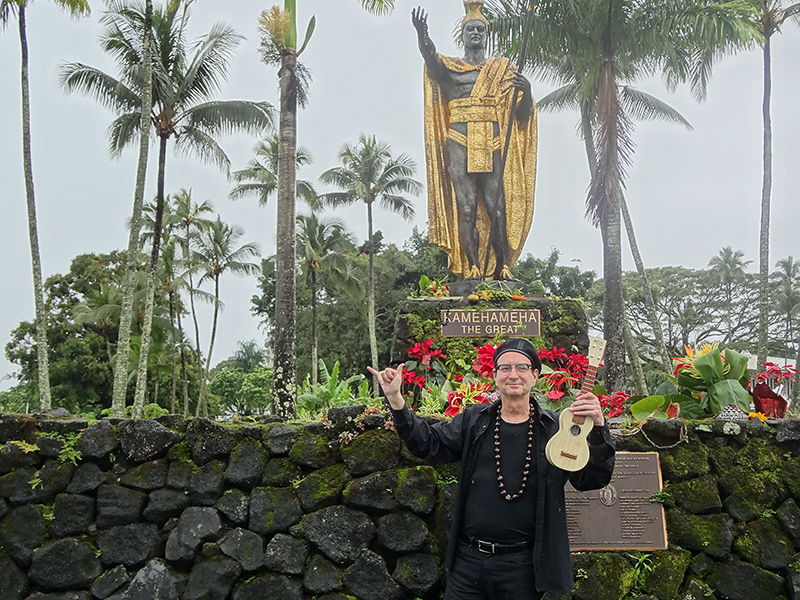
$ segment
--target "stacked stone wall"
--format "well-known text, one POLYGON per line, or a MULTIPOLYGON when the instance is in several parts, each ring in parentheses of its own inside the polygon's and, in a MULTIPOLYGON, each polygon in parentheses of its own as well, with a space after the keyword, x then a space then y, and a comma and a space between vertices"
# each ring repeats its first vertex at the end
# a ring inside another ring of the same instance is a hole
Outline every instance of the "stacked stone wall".
MULTIPOLYGON (((380 415, 355 407, 331 410, 325 423, 226 423, 169 416, 154 420, 106 420, 90 423, 81 419, 0 415, 0 598, 4 600, 126 600, 233 599, 405 600, 439 598, 443 589, 442 560, 448 539, 457 465, 431 466, 411 457, 380 415)), ((670 548, 660 553, 584 553, 572 555, 577 584, 569 598, 584 600, 800 599, 800 421, 766 424, 688 424, 674 421, 649 423, 635 436, 615 432, 621 450, 652 451, 658 446, 666 487, 658 499, 665 504, 670 548)))

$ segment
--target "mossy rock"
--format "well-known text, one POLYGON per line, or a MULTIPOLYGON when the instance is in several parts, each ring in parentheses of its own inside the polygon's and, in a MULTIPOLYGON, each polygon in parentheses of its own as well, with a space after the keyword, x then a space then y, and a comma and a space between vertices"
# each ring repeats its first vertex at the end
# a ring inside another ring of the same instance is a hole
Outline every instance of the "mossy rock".
POLYGON ((723 506, 726 512, 739 522, 745 522, 752 521, 765 511, 776 509, 786 497, 787 493, 776 473, 768 471, 754 472, 742 466, 731 470, 729 474, 719 480, 720 490, 724 493, 731 492, 723 502, 723 506))
POLYGON ((329 446, 329 441, 325 435, 316 435, 307 431, 303 431, 291 448, 289 452, 289 459, 298 466, 314 469, 319 469, 333 465, 335 461, 334 455, 329 446))
POLYGON ((722 514, 708 516, 687 514, 679 509, 668 509, 666 515, 668 536, 671 544, 696 552, 702 552, 718 560, 725 560, 730 554, 730 550, 733 542, 732 519, 726 515, 722 514))
POLYGON ((279 458, 273 458, 267 462, 264 468, 262 478, 262 485, 268 487, 288 487, 302 478, 302 472, 300 468, 287 458, 283 457, 279 458))
POLYGON ((397 483, 394 489, 394 496, 400 506, 407 508, 419 515, 428 515, 433 509, 435 502, 436 482, 436 472, 432 467, 421 466, 416 468, 401 469, 397 471, 397 483))
POLYGON ((651 556, 651 568, 641 571, 638 578, 638 587, 659 600, 672 600, 677 597, 679 589, 683 583, 686 572, 692 559, 692 552, 682 549, 655 552, 651 556))
POLYGON ((733 560, 724 563, 718 564, 706 580, 707 584, 713 589, 718 596, 730 600, 780 600, 785 587, 783 578, 775 574, 743 561, 733 560))
POLYGON ((585 569, 586 577, 579 580, 573 592, 573 599, 578 600, 621 600, 632 590, 636 582, 636 571, 621 555, 613 553, 599 553, 592 556, 591 566, 585 569))
POLYGON ((795 457, 786 461, 783 465, 781 471, 781 476, 784 484, 796 501, 800 501, 800 458, 795 457))
POLYGON ((736 452, 731 446, 717 446, 712 448, 712 450, 709 454, 709 461, 712 467, 712 471, 720 477, 725 476, 735 464, 736 452))
POLYGON ((736 464, 753 467, 761 471, 765 471, 778 472, 782 469, 784 462, 778 449, 769 439, 748 437, 748 443, 737 452, 735 459, 736 464))
POLYGON ((795 551, 793 543, 784 532, 778 519, 774 516, 769 516, 757 520, 745 526, 743 533, 735 539, 733 547, 734 551, 746 561, 760 566, 765 569, 776 570, 786 569, 792 561, 795 551))
POLYGON ((679 482, 705 475, 710 472, 709 453, 705 445, 698 442, 689 446, 682 444, 676 447, 660 453, 660 465, 665 479, 670 482, 679 482))
POLYGON ((296 488, 296 493, 306 513, 313 512, 338 503, 340 496, 345 485, 352 479, 344 464, 338 464, 333 466, 313 472, 303 479, 296 488))
POLYGON ((394 491, 397 481, 397 471, 384 471, 351 481, 344 489, 342 493, 342 502, 350 507, 366 511, 371 514, 384 514, 395 510, 398 505, 394 497, 394 491))
POLYGON ((687 512, 694 514, 710 514, 719 513, 722 508, 722 503, 716 481, 710 474, 701 477, 680 483, 668 484, 664 491, 674 499, 675 504, 687 512))
POLYGON ((378 471, 394 469, 399 465, 400 443, 396 432, 388 431, 384 429, 373 429, 365 432, 357 436, 348 444, 341 448, 342 459, 353 476, 357 477, 378 471))
POLYGON ((263 444, 268 449, 270 456, 285 456, 287 455, 295 440, 300 434, 303 426, 283 423, 267 423, 263 429, 263 444))

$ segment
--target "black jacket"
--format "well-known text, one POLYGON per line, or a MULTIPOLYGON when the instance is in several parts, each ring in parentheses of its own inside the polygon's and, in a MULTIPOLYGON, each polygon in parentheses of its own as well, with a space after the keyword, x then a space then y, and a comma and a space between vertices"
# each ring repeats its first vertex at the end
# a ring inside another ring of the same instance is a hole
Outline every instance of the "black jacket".
MULTIPOLYGON (((595 427, 589 436, 590 458, 586 468, 573 473, 551 466, 545 456, 546 441, 558 431, 558 413, 542 410, 532 398, 536 416, 535 441, 537 464, 537 505, 533 560, 537 591, 565 594, 572 590, 573 582, 566 517, 564 487, 567 480, 580 491, 602 488, 610 482, 614 466, 615 446, 607 426, 595 427)), ((412 454, 434 463, 461 461, 456 501, 445 565, 448 569, 452 567, 465 508, 469 484, 476 459, 477 442, 495 420, 498 408, 498 402, 491 404, 478 404, 468 407, 450 421, 429 426, 427 422, 406 407, 398 411, 392 411, 396 429, 412 454)))

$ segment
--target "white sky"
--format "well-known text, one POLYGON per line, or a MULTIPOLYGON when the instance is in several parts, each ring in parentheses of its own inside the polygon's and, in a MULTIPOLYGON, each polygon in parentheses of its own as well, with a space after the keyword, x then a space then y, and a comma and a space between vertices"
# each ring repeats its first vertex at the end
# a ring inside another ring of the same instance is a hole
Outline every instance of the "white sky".
MULTIPOLYGON (((760 49, 723 60, 715 69, 706 103, 697 104, 684 88, 670 95, 658 79, 637 86, 667 101, 692 123, 694 131, 667 123, 640 123, 635 130, 636 153, 629 172, 627 197, 646 266, 680 265, 701 269, 725 245, 742 250, 757 270, 762 167, 762 61, 760 49)), ((33 162, 43 276, 67 272, 72 258, 79 254, 125 248, 135 180, 136 146, 127 150, 118 161, 108 157, 106 130, 114 116, 89 97, 63 94, 57 83, 57 69, 62 62, 80 61, 115 74, 114 65, 97 45, 103 4, 94 0, 92 17, 74 21, 50 2, 37 2, 27 10, 32 107, 33 162)), ((419 1, 398 0, 395 14, 381 19, 367 14, 356 0, 298 0, 300 36, 313 13, 318 20, 315 34, 301 59, 314 73, 309 106, 298 117, 299 143, 310 149, 316 161, 299 175, 312 180, 337 163, 336 155, 343 142, 354 143, 362 131, 390 144, 396 153, 409 153, 419 164, 418 179, 425 181, 422 124, 422 64, 409 14, 419 1)), ((539 113, 539 164, 534 221, 525 249, 540 257, 557 246, 565 263, 579 259, 583 267, 603 273, 600 234, 583 217, 588 175, 583 145, 576 134, 577 113, 539 113)), ((19 321, 33 319, 34 313, 21 152, 19 48, 16 20, 0 33, 0 160, 0 255, 7 257, 0 264, 4 308, 0 313, 0 344, 4 347, 19 321)), ((795 109, 800 92, 797 58, 800 54, 800 30, 790 22, 773 40, 773 123, 774 179, 772 199, 771 264, 789 255, 800 256, 798 184, 800 157, 800 113, 795 109)), ((259 61, 256 23, 261 10, 271 5, 240 0, 196 1, 188 35, 195 40, 217 22, 231 24, 246 36, 237 53, 220 98, 266 100, 277 105, 277 73, 259 61)), ((274 253, 274 201, 264 210, 253 200, 228 201, 231 184, 213 167, 169 153, 167 161, 167 193, 190 187, 196 200, 210 199, 224 220, 245 228, 244 241, 258 241, 265 256, 274 253)), ((250 313, 250 298, 256 291, 256 279, 224 275, 220 291, 226 306, 220 320, 213 362, 229 357, 239 340, 264 339, 250 313)), ((459 55, 450 36, 463 11, 460 0, 427 2, 431 36, 441 53, 459 55)), ((422 195, 419 200, 416 220, 407 224, 393 214, 377 211, 376 223, 387 241, 402 245, 414 225, 426 226, 426 205, 422 195)), ((243 169, 257 140, 242 135, 220 140, 235 169, 243 169)), ((366 237, 366 217, 362 205, 338 212, 361 242, 366 237)), ((146 197, 155 195, 156 147, 152 147, 146 197)), ((202 344, 208 344, 210 314, 202 316, 202 344)), ((0 379, 17 368, 0 356, 0 379)), ((533 81, 534 97, 544 97, 552 88, 533 81)), ((15 381, 4 380, 0 389, 9 388, 15 381)), ((627 253, 623 267, 634 268, 627 253)))

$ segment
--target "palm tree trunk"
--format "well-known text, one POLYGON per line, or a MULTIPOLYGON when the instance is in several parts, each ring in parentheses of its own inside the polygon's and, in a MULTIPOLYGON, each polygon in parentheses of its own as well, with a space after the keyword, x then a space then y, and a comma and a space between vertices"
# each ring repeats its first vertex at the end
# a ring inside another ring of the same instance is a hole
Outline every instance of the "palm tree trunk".
POLYGON ((292 47, 283 52, 280 74, 280 113, 279 134, 280 150, 278 172, 276 241, 276 311, 274 337, 273 413, 286 419, 296 417, 296 366, 295 343, 295 304, 296 300, 295 247, 296 153, 296 123, 297 99, 295 85, 296 52, 292 47))
POLYGON ((202 370, 200 386, 200 399, 197 406, 195 417, 201 416, 201 410, 204 417, 208 415, 207 403, 205 399, 205 390, 210 370, 210 366, 215 342, 215 338, 218 320, 219 306, 219 282, 220 274, 215 274, 215 304, 213 316, 211 336, 208 353, 205 366, 202 370))
POLYGON ((769 295, 769 248, 770 226, 770 212, 772 177, 772 139, 770 105, 771 101, 771 65, 770 32, 765 32, 765 38, 763 50, 764 78, 764 86, 762 110, 763 118, 763 172, 760 235, 759 258, 759 312, 757 360, 760 366, 767 360, 769 295))
POLYGON ((183 415, 188 418, 189 414, 189 404, 188 383, 186 367, 186 361, 184 339, 184 332, 183 332, 181 315, 180 311, 177 311, 177 319, 179 335, 181 372, 183 400, 183 415))
POLYGON ((625 382, 625 352, 623 328, 623 306, 621 258, 621 234, 619 205, 615 207, 607 207, 605 220, 601 225, 603 241, 604 279, 603 313, 604 317, 604 337, 607 342, 605 353, 605 383, 608 390, 622 390, 625 382))
POLYGON ((311 294, 312 316, 312 355, 311 376, 312 386, 316 386, 318 382, 318 344, 317 321, 316 273, 312 267, 311 270, 311 294))
MULTIPOLYGON (((379 371, 376 332, 376 319, 375 300, 374 277, 374 255, 373 230, 372 200, 368 199, 367 203, 368 221, 368 238, 369 242, 368 265, 368 325, 371 359, 372 367, 375 371, 379 371)), ((376 398, 380 396, 380 387, 376 376, 373 375, 373 394, 376 398)))
POLYGON ((623 303, 623 333, 626 351, 628 355, 633 373, 635 389, 637 395, 647 395, 648 393, 639 356, 630 327, 627 311, 623 303))
POLYGON ((147 384, 147 371, 149 354, 152 338, 152 321, 154 312, 155 290, 158 262, 160 250, 161 234, 164 206, 164 198, 166 149, 168 136, 160 135, 160 141, 158 171, 156 211, 154 223, 153 239, 147 283, 145 316, 142 326, 141 346, 137 374, 137 378, 132 411, 132 418, 140 419, 145 397, 147 384))
POLYGON ((150 83, 152 76, 151 51, 152 35, 151 29, 153 9, 152 0, 146 0, 145 17, 145 31, 142 54, 144 79, 146 83, 143 87, 140 129, 140 141, 134 199, 129 235, 129 240, 126 258, 126 268, 121 311, 116 363, 111 412, 112 416, 124 417, 128 379, 128 365, 130 349, 131 326, 136 273, 138 265, 138 253, 139 239, 149 145, 150 114, 152 109, 152 89, 150 83))
POLYGON ((175 346, 174 342, 176 329, 175 324, 175 292, 174 290, 169 293, 169 306, 171 331, 172 349, 172 380, 171 393, 170 414, 176 414, 177 388, 177 379, 178 375, 177 370, 177 356, 175 352, 175 346))
POLYGON ((21 50, 21 84, 22 106, 23 161, 30 247, 34 290, 38 375, 39 405, 40 412, 51 409, 51 401, 47 331, 37 224, 32 164, 29 82, 29 58, 26 28, 26 2, 19 2, 19 31, 21 50))
MULTIPOLYGON (((619 201, 631 251, 641 282, 646 310, 663 368, 667 373, 671 372, 671 366, 672 362, 666 349, 663 336, 649 282, 637 243, 632 221, 624 194, 620 194, 619 201)), ((629 322, 626 317, 626 325, 629 330, 629 322)), ((632 362, 635 357, 631 356, 632 362)))
POLYGON ((189 284, 188 288, 190 300, 190 305, 195 337, 195 357, 198 373, 202 371, 202 361, 200 347, 200 343, 199 326, 194 298, 194 288, 192 270, 194 266, 191 261, 190 242, 191 237, 190 232, 191 225, 187 221, 186 226, 185 246, 187 257, 188 280, 189 284))

